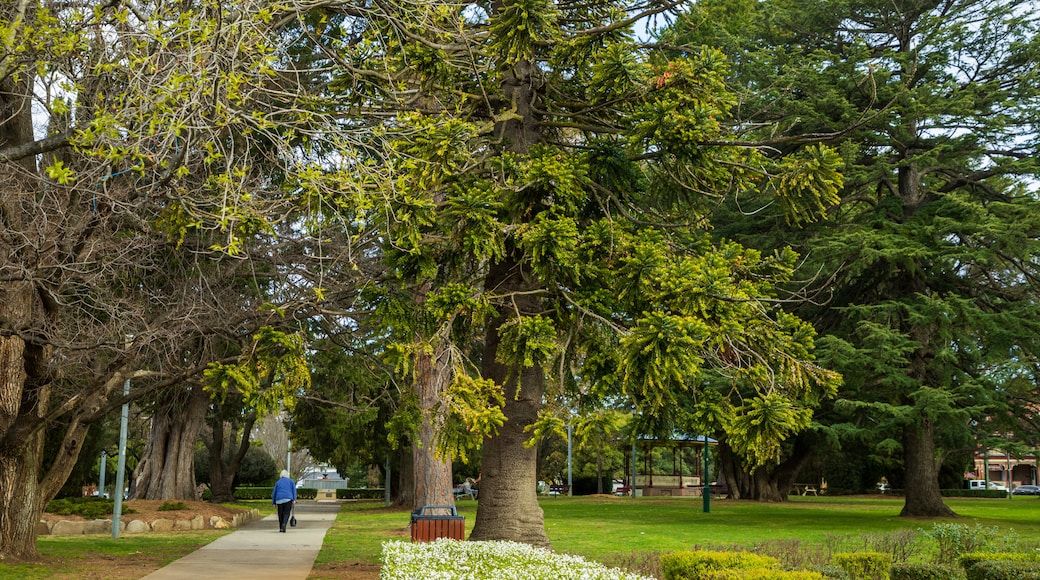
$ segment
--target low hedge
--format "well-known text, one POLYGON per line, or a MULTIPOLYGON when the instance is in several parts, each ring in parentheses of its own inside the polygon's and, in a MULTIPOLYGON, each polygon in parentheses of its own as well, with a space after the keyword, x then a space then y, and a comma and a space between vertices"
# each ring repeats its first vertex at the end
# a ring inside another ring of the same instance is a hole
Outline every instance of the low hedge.
POLYGON ((382 488, 348 488, 344 489, 336 489, 336 495, 337 499, 346 499, 361 500, 365 499, 374 500, 383 500, 385 497, 385 490, 382 488))
POLYGON ((837 553, 833 555, 832 562, 846 571, 852 580, 887 580, 889 570, 892 564, 891 554, 878 552, 850 552, 848 553, 837 553))
POLYGON ((708 571, 696 578, 700 580, 825 580, 825 576, 818 572, 803 570, 784 571, 767 568, 735 569, 728 569, 708 571))
POLYGON ((947 580, 957 577, 953 569, 941 565, 921 563, 897 563, 892 565, 889 571, 889 576, 890 580, 947 580))
POLYGON ((663 554, 660 559, 661 572, 664 580, 700 580, 707 577, 706 573, 725 570, 747 571, 757 569, 774 569, 779 567, 779 562, 774 558, 747 552, 727 552, 693 551, 684 550, 663 554))
POLYGON ((1040 553, 1010 552, 972 552, 961 555, 958 560, 962 568, 969 569, 980 562, 987 561, 1040 561, 1040 553))
POLYGON ((986 560, 977 563, 971 567, 966 569, 966 580, 1040 580, 1040 562, 1032 561, 986 560))
MULTIPOLYGON (((79 498, 64 498, 52 500, 45 508, 45 512, 60 515, 78 515, 88 519, 104 519, 112 514, 114 510, 114 502, 108 499, 93 497, 83 497, 79 498)), ((121 511, 124 514, 136 513, 133 509, 123 504, 121 511)))
POLYGON ((999 499, 1007 497, 1008 493, 1004 490, 992 490, 950 489, 941 489, 941 493, 944 497, 993 498, 999 499))
POLYGON ((264 487, 239 487, 234 490, 234 496, 236 500, 261 500, 265 499, 270 500, 273 494, 273 486, 268 486, 264 487))

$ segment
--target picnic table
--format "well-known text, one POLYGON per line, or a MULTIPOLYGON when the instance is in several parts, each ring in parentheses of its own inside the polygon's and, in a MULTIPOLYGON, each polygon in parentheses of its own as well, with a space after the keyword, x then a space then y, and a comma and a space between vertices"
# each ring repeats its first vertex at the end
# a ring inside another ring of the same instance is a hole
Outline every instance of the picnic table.
POLYGON ((818 497, 818 486, 814 483, 792 483, 792 489, 796 495, 805 496, 811 494, 818 497))

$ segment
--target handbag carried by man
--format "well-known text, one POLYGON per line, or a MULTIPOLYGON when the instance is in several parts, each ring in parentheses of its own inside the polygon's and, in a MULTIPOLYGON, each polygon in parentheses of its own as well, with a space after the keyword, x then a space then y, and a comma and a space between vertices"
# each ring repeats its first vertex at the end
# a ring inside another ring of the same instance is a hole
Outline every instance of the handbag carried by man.
POLYGON ((289 523, 291 527, 296 527, 297 523, 297 521, 294 514, 295 508, 295 504, 292 509, 291 516, 289 523))

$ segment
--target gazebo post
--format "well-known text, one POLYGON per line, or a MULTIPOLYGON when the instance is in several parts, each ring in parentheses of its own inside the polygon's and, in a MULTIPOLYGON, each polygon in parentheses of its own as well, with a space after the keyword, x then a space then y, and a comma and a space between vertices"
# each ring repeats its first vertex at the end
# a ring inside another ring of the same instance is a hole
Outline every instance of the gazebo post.
POLYGON ((704 483, 702 495, 703 499, 703 513, 710 513, 710 486, 708 474, 709 468, 709 457, 707 452, 708 448, 708 439, 706 433, 703 436, 703 444, 702 449, 704 465, 703 482, 704 483))

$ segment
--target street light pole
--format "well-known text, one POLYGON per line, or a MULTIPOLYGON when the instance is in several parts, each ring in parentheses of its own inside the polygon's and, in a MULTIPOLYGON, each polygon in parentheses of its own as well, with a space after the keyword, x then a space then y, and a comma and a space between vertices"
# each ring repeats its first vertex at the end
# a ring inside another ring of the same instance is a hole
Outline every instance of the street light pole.
POLYGON ((569 420, 568 422, 567 427, 567 474, 568 496, 573 495, 572 484, 572 426, 569 420))
POLYGON ((107 450, 103 449, 102 448, 100 460, 100 469, 99 482, 98 495, 99 499, 103 498, 106 481, 107 455, 107 450))
MULTIPOLYGON (((128 423, 128 414, 129 402, 123 404, 121 414, 120 438, 119 442, 116 481, 114 492, 114 502, 112 526, 112 538, 117 540, 120 536, 120 530, 125 472, 128 423)), ((129 378, 124 381, 124 397, 129 396, 130 386, 130 382, 129 378)))
POLYGON ((703 489, 702 493, 703 501, 703 513, 710 513, 710 493, 709 470, 708 441, 707 435, 703 434, 703 450, 702 448, 704 465, 703 480, 703 489))

